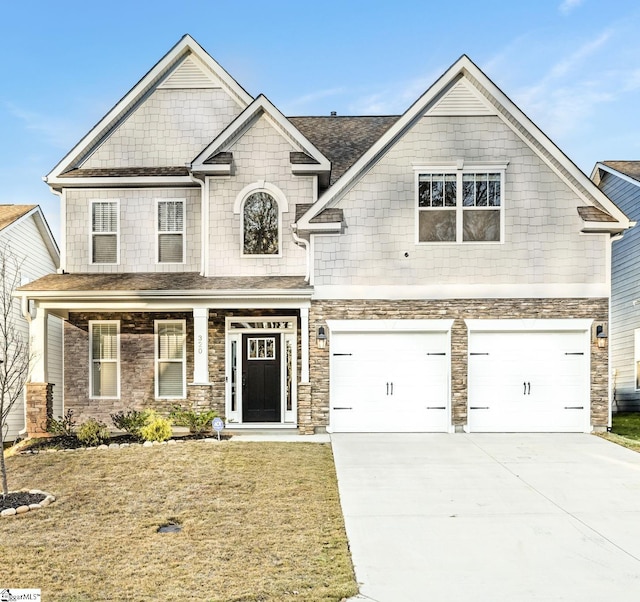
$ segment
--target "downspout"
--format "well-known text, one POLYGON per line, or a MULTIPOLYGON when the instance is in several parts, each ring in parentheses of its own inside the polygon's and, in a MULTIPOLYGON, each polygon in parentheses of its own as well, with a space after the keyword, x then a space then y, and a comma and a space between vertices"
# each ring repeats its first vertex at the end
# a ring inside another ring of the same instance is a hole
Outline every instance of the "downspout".
POLYGON ((292 236, 295 243, 305 248, 306 260, 306 271, 304 281, 308 283, 310 279, 310 261, 309 242, 302 238, 297 235, 297 225, 292 223, 292 236))
POLYGON ((201 190, 201 217, 200 221, 201 227, 201 259, 200 276, 206 276, 208 261, 208 226, 209 214, 208 207, 209 185, 206 175, 204 181, 194 176, 191 170, 191 164, 186 165, 189 170, 189 176, 193 182, 199 185, 201 190))
MULTIPOLYGON (((23 295, 20 300, 22 314, 25 320, 31 329, 32 316, 29 310, 29 302, 27 296, 23 295)), ((23 391, 23 396, 25 396, 23 401, 24 413, 25 427, 18 431, 18 435, 22 436, 27 434, 27 414, 26 391, 26 386, 23 391)))

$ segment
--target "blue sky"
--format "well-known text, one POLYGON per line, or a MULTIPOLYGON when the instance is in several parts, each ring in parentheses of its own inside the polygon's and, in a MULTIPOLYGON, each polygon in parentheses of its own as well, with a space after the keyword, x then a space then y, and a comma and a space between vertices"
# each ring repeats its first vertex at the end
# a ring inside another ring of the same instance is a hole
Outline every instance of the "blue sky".
POLYGON ((105 2, 52 0, 0 1, 0 203, 40 203, 57 238, 59 233, 59 202, 41 180, 79 139, 187 32, 193 36, 251 95, 263 93, 287 115, 307 115, 400 114, 462 54, 466 54, 588 175, 599 160, 640 160, 640 5, 633 0, 498 0, 443 2, 399 0, 374 2, 357 0, 292 1, 112 0, 105 2))

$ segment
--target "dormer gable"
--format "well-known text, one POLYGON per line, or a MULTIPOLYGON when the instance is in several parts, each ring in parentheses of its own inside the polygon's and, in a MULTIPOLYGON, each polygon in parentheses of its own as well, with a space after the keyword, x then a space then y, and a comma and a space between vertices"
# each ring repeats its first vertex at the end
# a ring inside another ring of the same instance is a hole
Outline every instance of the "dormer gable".
POLYGON ((328 182, 331 165, 329 161, 262 93, 226 128, 208 145, 197 155, 188 167, 195 174, 218 175, 228 175, 232 173, 233 165, 233 156, 232 147, 252 126, 258 118, 263 117, 291 144, 292 150, 289 155, 292 175, 317 175, 328 182))

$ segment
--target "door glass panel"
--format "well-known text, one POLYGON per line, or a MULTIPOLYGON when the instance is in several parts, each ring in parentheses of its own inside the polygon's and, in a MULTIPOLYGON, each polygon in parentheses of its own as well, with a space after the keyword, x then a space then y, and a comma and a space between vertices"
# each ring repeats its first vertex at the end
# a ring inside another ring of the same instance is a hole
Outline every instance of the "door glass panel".
POLYGON ((293 355, 292 352, 292 344, 290 340, 286 340, 286 410, 290 412, 293 408, 292 387, 293 370, 292 359, 293 355))
POLYGON ((275 339, 272 337, 261 337, 259 338, 251 338, 248 340, 247 353, 247 358, 251 360, 272 360, 276 358, 275 345, 275 339))
POLYGON ((237 341, 233 340, 231 343, 231 410, 232 412, 237 410, 237 341))

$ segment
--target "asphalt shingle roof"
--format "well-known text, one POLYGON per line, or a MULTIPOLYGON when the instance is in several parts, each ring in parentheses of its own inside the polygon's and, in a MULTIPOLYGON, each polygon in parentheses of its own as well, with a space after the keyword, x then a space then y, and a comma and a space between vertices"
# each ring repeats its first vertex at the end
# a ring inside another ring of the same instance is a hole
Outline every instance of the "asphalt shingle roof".
POLYGON ((95 177, 126 177, 149 176, 189 176, 189 171, 186 167, 174 166, 168 166, 164 167, 131 167, 109 168, 77 168, 64 173, 59 177, 66 178, 95 177))
POLYGON ((330 181, 331 185, 351 167, 401 116, 358 116, 352 117, 330 116, 328 117, 288 117, 289 121, 325 156, 331 161, 332 169, 330 181))
POLYGON ((4 205, 0 205, 0 230, 5 228, 30 211, 37 207, 37 205, 17 205, 8 204, 4 205))
POLYGON ((312 290, 303 277, 293 276, 233 277, 203 277, 198 272, 158 273, 143 272, 145 273, 134 273, 98 274, 94 273, 50 274, 18 288, 19 291, 58 292, 121 291, 141 292, 148 291, 173 291, 180 292, 208 291, 213 294, 217 291, 240 291, 249 290, 275 291, 312 290))
POLYGON ((582 206, 578 208, 578 212, 580 216, 584 221, 593 222, 616 222, 617 220, 612 216, 596 207, 592 206, 582 206))
POLYGON ((607 166, 618 171, 623 174, 636 180, 640 181, 640 161, 603 161, 602 163, 607 166))

